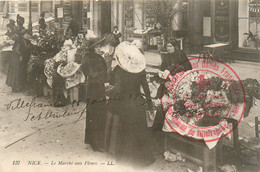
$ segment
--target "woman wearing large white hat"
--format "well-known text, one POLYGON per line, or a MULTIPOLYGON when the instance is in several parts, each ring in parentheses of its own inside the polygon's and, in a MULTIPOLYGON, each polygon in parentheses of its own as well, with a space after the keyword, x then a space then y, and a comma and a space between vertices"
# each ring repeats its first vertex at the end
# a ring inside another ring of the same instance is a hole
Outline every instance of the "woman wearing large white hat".
POLYGON ((114 85, 114 89, 109 94, 110 99, 108 104, 109 110, 114 115, 119 117, 117 144, 116 143, 115 154, 117 159, 121 161, 125 161, 139 165, 143 166, 151 164, 154 160, 150 147, 151 143, 149 143, 150 134, 150 130, 147 126, 146 119, 146 108, 152 110, 152 103, 149 89, 146 77, 145 66, 146 68, 145 57, 139 50, 136 46, 132 45, 128 42, 121 42, 115 50, 115 54, 114 56, 118 64, 113 70, 113 74, 111 78, 111 84, 114 85), (145 98, 140 91, 140 87, 142 87, 145 93, 145 98))

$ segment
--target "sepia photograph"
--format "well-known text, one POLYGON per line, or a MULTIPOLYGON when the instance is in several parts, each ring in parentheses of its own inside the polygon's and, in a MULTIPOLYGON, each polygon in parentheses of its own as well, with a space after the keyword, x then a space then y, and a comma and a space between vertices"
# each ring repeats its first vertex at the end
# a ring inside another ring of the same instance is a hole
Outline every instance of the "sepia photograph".
POLYGON ((0 172, 166 172, 260 172, 260 0, 0 0, 0 172))

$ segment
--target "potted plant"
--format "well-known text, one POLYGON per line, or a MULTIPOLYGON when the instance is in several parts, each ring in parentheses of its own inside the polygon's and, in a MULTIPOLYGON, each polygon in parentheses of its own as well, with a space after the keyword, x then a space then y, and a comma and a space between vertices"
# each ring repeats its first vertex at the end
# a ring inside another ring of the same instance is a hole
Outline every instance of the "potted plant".
POLYGON ((257 33, 253 34, 250 30, 248 33, 244 33, 243 35, 247 35, 247 37, 244 42, 243 45, 245 47, 249 47, 256 48, 258 47, 259 37, 258 39, 258 35, 257 33))

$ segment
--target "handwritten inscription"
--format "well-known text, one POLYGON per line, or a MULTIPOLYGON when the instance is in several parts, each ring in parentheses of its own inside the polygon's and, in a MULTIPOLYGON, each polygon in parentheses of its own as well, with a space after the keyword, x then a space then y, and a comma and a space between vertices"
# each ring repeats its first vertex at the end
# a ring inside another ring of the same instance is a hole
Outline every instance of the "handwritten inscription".
POLYGON ((78 117, 77 121, 80 120, 86 111, 86 107, 79 109, 79 102, 75 102, 70 106, 65 109, 62 110, 64 111, 59 112, 55 112, 50 108, 53 107, 53 103, 37 103, 35 97, 34 97, 30 100, 32 101, 26 102, 26 101, 21 99, 21 98, 13 100, 9 103, 5 105, 7 110, 13 110, 28 109, 26 113, 26 117, 25 117, 24 121, 32 121, 46 119, 44 120, 48 119, 53 118, 53 119, 62 118, 74 115, 78 115, 78 117), (38 109, 34 111, 33 112, 34 109, 38 109), (75 104, 75 103, 77 103, 76 107, 75 104))

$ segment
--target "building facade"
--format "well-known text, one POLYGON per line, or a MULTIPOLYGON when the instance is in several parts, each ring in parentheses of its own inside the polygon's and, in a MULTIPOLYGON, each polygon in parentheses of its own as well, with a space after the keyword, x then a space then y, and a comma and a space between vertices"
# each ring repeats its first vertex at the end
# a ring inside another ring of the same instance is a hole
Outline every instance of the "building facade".
POLYGON ((260 0, 193 0, 189 0, 189 19, 188 23, 189 27, 189 35, 190 43, 194 48, 199 42, 203 42, 204 44, 217 43, 227 43, 231 46, 231 50, 233 57, 241 58, 249 60, 253 59, 259 61, 260 59, 259 49, 260 47, 260 0))
MULTIPOLYGON (((17 14, 18 14, 24 17, 25 19, 24 27, 28 27, 30 11, 29 6, 29 1, 25 0, 21 0, 19 1, 15 0, 13 1, 9 0, 7 1, 1 1, 0 4, 0 17, 1 15, 0 20, 1 29, 4 30, 5 30, 5 26, 9 21, 9 19, 13 19, 16 20, 16 18, 17 14)), ((53 3, 54 5, 55 1, 47 1, 33 0, 35 1, 31 1, 31 15, 32 23, 37 22, 39 19, 41 11, 42 12, 46 12, 46 17, 52 17, 53 15, 54 8, 53 3)))
MULTIPOLYGON (((217 43, 228 43, 231 47, 231 51, 236 56, 242 56, 247 59, 254 58, 259 59, 259 54, 260 38, 259 34, 260 28, 260 0, 179 0, 167 1, 170 5, 166 3, 158 4, 162 1, 138 0, 108 0, 104 1, 98 0, 86 0, 82 1, 64 0, 55 0, 49 1, 33 0, 31 4, 32 18, 32 22, 37 22, 41 12, 46 12, 46 17, 52 16, 65 28, 72 16, 77 20, 80 25, 82 30, 93 30, 96 35, 101 36, 112 31, 114 26, 118 26, 119 30, 122 34, 121 40, 128 40, 141 39, 148 48, 146 49, 158 49, 159 45, 162 46, 169 35, 183 38, 184 49, 194 52, 199 45, 217 43)), ((0 15, 5 16, 0 18, 0 22, 2 29, 8 23, 8 19, 16 19, 16 15, 19 14, 25 17, 25 27, 28 23, 29 11, 29 0, 19 1, 4 1, 0 3, 0 15)))

